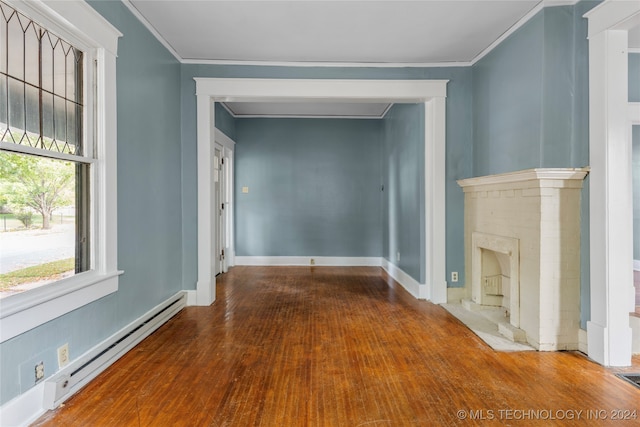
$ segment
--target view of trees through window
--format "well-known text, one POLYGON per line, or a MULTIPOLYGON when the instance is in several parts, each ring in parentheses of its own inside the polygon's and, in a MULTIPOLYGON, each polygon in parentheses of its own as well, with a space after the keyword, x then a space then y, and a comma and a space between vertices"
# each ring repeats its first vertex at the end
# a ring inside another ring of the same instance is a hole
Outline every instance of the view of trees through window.
POLYGON ((75 270, 75 234, 76 222, 75 193, 75 163, 3 151, 0 155, 0 266, 0 297, 23 291, 74 274, 75 270))

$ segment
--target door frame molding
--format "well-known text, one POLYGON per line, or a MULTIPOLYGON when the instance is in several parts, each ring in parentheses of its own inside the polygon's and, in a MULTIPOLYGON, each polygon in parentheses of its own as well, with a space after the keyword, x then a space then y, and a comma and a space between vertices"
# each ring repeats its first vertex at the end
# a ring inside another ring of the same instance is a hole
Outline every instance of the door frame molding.
POLYGON ((595 7, 584 15, 588 20, 589 56, 589 139, 590 173, 589 177, 590 193, 590 319, 587 323, 588 353, 590 358, 606 366, 627 366, 631 365, 632 337, 628 313, 633 310, 633 237, 629 230, 633 228, 632 210, 631 147, 629 135, 631 128, 628 97, 628 30, 640 24, 640 2, 606 1, 595 7))
POLYGON ((437 303, 445 303, 447 299, 446 276, 445 185, 446 181, 445 166, 446 93, 448 80, 358 80, 215 78, 194 78, 196 85, 197 111, 197 145, 198 219, 197 224, 198 246, 198 258, 197 305, 209 305, 215 301, 215 277, 212 260, 215 227, 211 226, 214 198, 211 180, 213 165, 213 144, 215 140, 215 113, 214 102, 244 102, 303 101, 425 103, 425 243, 425 282, 419 296, 437 303))

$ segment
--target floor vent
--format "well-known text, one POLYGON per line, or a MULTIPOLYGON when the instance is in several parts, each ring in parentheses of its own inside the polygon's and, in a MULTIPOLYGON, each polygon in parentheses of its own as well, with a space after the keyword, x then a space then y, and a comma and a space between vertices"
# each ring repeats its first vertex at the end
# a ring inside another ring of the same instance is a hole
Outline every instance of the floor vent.
POLYGON ((43 405, 45 409, 54 409, 112 364, 122 356, 185 307, 186 303, 185 293, 180 292, 155 308, 108 339, 85 354, 61 371, 57 373, 45 382, 43 405))
POLYGON ((616 374, 618 377, 626 381, 639 388, 640 388, 640 373, 634 373, 632 374, 616 374))

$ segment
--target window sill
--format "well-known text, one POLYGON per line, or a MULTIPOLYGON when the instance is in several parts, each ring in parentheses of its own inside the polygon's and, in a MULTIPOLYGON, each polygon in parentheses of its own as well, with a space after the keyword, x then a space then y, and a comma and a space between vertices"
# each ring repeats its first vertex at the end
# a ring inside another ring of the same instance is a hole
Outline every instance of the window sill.
POLYGON ((0 343, 37 327, 47 322, 117 291, 119 275, 123 273, 122 271, 114 271, 102 274, 93 271, 89 271, 30 291, 0 299, 0 343))

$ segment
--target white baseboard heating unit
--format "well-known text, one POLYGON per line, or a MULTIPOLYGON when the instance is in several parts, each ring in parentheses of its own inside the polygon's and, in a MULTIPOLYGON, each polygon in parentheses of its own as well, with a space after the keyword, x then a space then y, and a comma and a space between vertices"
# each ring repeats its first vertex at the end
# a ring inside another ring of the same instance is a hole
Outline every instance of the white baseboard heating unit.
POLYGON ((186 304, 186 292, 180 292, 154 308, 97 346, 92 349, 51 377, 44 383, 44 400, 43 405, 44 409, 54 409, 115 362, 127 352, 184 308, 186 304))

